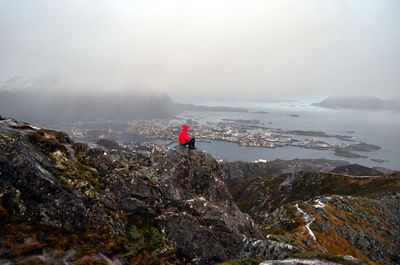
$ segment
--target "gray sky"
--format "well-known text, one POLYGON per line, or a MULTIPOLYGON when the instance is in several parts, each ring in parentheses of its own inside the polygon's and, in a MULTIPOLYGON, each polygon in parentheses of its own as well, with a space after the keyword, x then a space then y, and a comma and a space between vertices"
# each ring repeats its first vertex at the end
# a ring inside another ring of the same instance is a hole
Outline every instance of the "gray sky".
POLYGON ((78 90, 126 90, 165 91, 174 98, 197 97, 205 99, 222 98, 290 98, 323 97, 333 95, 372 95, 384 97, 400 97, 400 0, 205 0, 201 1, 183 0, 142 0, 0 0, 0 82, 16 76, 31 77, 50 73, 57 76, 57 85, 52 85, 53 89, 73 91, 78 90))

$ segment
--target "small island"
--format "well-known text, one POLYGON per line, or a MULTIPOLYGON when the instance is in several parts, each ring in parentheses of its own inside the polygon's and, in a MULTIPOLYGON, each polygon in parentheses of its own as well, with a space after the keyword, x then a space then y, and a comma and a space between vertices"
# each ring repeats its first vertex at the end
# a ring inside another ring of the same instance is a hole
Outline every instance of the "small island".
POLYGON ((368 158, 368 156, 361 155, 356 153, 352 152, 345 148, 336 147, 334 151, 334 154, 337 156, 339 156, 351 158, 368 158))

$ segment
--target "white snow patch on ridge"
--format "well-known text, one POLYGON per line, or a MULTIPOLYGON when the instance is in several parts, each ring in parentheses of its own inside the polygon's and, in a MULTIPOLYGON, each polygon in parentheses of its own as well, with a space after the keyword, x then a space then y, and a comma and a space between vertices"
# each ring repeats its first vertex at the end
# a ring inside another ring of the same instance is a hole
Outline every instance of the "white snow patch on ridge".
POLYGON ((306 259, 287 259, 285 260, 271 260, 260 263, 260 265, 267 265, 282 264, 289 265, 302 264, 319 265, 339 265, 339 263, 338 263, 327 261, 318 260, 314 259, 310 260, 306 259))
POLYGON ((314 202, 317 204, 313 205, 315 209, 316 208, 323 208, 327 205, 326 204, 322 202, 318 199, 314 202))
POLYGON ((315 235, 312 230, 311 231, 310 225, 315 219, 316 218, 312 217, 306 213, 306 212, 299 208, 298 204, 295 205, 295 206, 298 211, 303 215, 302 217, 305 222, 306 222, 305 226, 313 240, 316 241, 316 239, 315 235))

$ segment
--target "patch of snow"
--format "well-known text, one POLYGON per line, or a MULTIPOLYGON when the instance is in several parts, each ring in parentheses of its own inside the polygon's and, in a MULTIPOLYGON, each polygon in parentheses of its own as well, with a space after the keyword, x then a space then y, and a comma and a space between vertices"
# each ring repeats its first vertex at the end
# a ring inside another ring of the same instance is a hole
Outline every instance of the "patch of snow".
POLYGON ((204 197, 199 197, 197 198, 189 199, 184 202, 189 203, 191 203, 196 201, 200 201, 199 200, 204 202, 207 201, 204 197))
POLYGON ((326 204, 322 202, 318 199, 314 202, 317 204, 313 205, 315 209, 316 208, 323 208, 327 205, 326 204))
POLYGON ((315 259, 287 259, 285 260, 270 260, 260 263, 260 265, 272 265, 276 264, 289 265, 301 264, 318 265, 339 265, 339 263, 332 262, 328 261, 324 261, 315 259))
POLYGON ((261 159, 257 159, 259 160, 254 160, 253 163, 267 163, 267 160, 261 159))
POLYGON ((41 128, 31 124, 29 126, 35 130, 41 130, 41 128))
POLYGON ((312 217, 309 215, 304 211, 300 208, 299 207, 297 203, 295 206, 298 211, 303 215, 302 217, 306 224, 305 226, 313 240, 316 241, 316 239, 315 235, 312 230, 311 231, 310 225, 315 219, 316 218, 312 217))

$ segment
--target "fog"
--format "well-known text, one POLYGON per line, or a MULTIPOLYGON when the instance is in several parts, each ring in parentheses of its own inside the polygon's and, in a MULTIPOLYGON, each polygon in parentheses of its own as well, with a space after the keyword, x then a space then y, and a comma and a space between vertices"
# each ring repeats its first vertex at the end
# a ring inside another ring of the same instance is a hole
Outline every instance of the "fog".
POLYGON ((336 96, 376 96, 389 98, 400 97, 400 0, 279 0, 271 1, 207 0, 203 1, 175 0, 164 1, 94 0, 0 0, 0 82, 3 90, 13 90, 24 89, 63 92, 126 92, 145 91, 164 92, 175 100, 196 99, 261 100, 271 98, 286 98, 291 99, 336 96), (31 83, 39 77, 46 81, 31 83))

